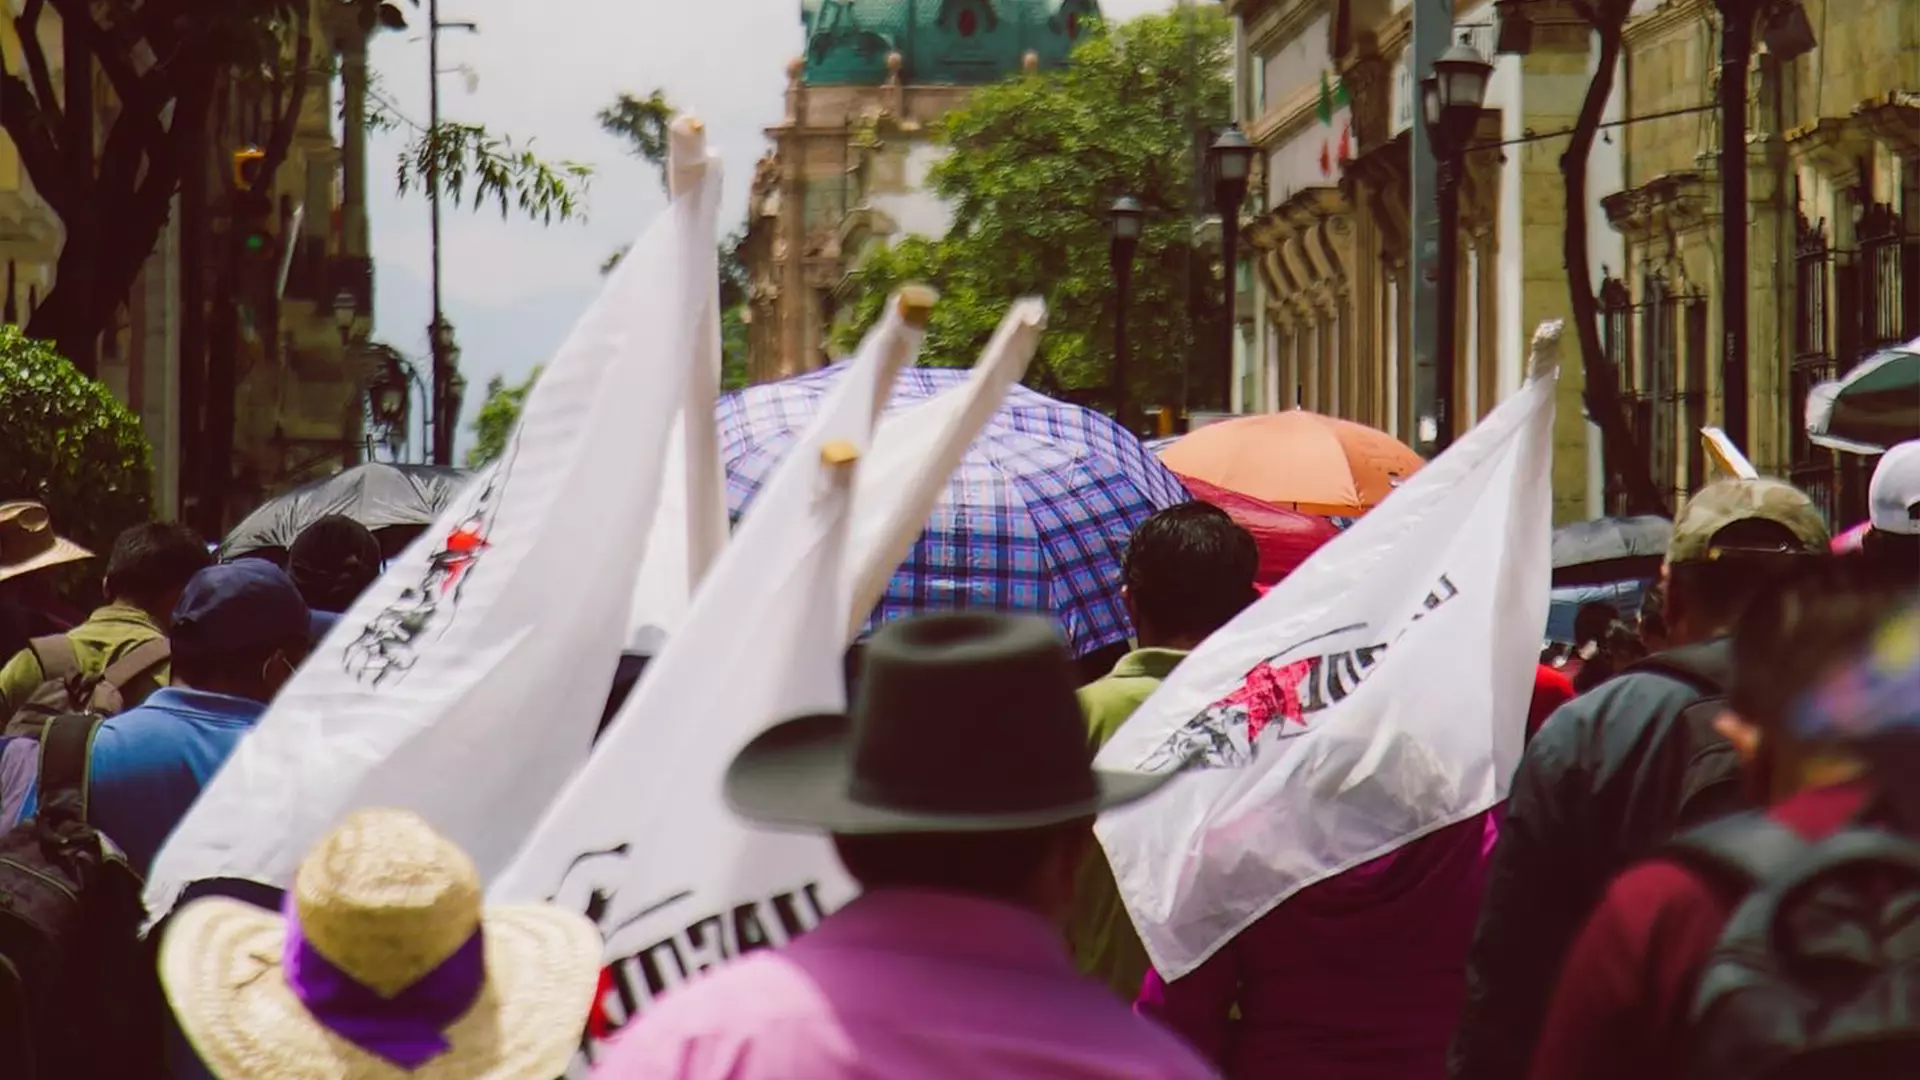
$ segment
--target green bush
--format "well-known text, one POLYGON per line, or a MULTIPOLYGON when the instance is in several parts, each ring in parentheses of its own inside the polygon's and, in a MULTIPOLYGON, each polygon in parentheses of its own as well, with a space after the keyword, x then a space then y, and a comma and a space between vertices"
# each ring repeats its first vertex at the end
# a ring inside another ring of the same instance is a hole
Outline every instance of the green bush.
POLYGON ((0 326, 0 500, 33 499, 47 504, 59 532, 104 556, 121 530, 151 517, 151 449, 138 419, 100 383, 81 374, 47 342, 27 338, 16 325, 0 326))

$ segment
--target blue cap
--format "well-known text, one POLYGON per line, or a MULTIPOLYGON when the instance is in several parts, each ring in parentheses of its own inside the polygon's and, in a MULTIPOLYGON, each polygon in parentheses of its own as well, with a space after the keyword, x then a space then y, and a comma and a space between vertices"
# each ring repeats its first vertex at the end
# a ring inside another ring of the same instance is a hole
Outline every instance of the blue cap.
POLYGON ((169 637, 175 652, 204 656, 243 655, 308 641, 311 629, 309 608, 288 574, 265 560, 242 559, 201 570, 189 581, 175 610, 169 637))

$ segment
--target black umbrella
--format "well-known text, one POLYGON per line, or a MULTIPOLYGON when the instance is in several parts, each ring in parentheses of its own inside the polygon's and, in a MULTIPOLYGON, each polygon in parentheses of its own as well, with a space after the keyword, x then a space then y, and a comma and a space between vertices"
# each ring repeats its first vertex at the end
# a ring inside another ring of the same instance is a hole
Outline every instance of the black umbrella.
POLYGON ((257 508, 227 535, 219 553, 223 560, 250 553, 284 561, 285 553, 303 528, 322 517, 340 513, 366 526, 379 539, 386 558, 398 553, 431 522, 472 476, 472 471, 441 466, 371 463, 351 468, 277 496, 257 508))
POLYGON ((1654 514, 1629 517, 1610 517, 1570 524, 1554 531, 1551 544, 1552 584, 1556 587, 1602 584, 1657 576, 1671 536, 1671 522, 1654 514))

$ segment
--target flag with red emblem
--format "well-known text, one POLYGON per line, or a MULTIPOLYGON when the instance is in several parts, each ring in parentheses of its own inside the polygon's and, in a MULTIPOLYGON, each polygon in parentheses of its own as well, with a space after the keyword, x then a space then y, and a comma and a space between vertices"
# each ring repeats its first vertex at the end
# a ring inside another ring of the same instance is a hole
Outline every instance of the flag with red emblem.
POLYGON ((1299 890, 1489 808, 1503 797, 1518 757, 1547 608, 1550 573, 1551 450, 1559 323, 1536 334, 1532 374, 1524 387, 1383 502, 1193 652, 1100 752, 1100 767, 1187 771, 1156 798, 1103 816, 1096 828, 1126 906, 1158 971, 1171 980, 1189 972, 1242 930, 1299 890))
POLYGON ((628 624, 629 608, 661 486, 666 441, 709 315, 720 184, 719 159, 708 156, 704 172, 636 242, 538 380, 502 456, 467 488, 335 625, 196 802, 157 857, 146 892, 152 918, 164 916, 184 885, 229 877, 284 887, 307 849, 347 812, 366 806, 414 809, 471 854, 483 876, 500 870, 572 773, 587 759, 628 624))

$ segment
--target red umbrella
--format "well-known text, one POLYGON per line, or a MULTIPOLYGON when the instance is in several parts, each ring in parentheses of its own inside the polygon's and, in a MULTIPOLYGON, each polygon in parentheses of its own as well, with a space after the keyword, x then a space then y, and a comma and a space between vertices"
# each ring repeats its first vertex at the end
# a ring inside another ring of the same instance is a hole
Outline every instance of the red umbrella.
POLYGON ((1340 529, 1325 517, 1285 508, 1187 476, 1179 476, 1194 498, 1225 510, 1233 520, 1252 534, 1261 552, 1257 584, 1271 587, 1286 577, 1322 545, 1340 533, 1340 529))

